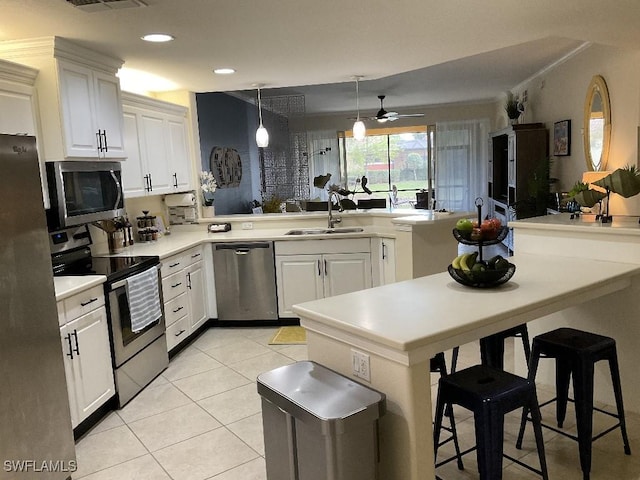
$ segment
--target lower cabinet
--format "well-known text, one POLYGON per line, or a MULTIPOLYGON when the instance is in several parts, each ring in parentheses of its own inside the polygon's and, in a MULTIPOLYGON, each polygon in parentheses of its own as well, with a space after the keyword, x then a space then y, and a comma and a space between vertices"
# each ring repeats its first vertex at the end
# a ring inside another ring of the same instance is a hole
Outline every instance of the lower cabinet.
POLYGON ((168 351, 170 351, 196 331, 208 318, 207 310, 205 265, 202 245, 162 260, 162 287, 163 291, 167 342, 168 351))
POLYGON ((382 238, 372 238, 372 253, 371 251, 373 274, 373 280, 374 286, 384 285, 396 282, 396 265, 395 238, 382 237, 382 238))
POLYGON ((96 308, 78 317, 73 317, 75 303, 85 309, 87 305, 82 293, 58 303, 58 309, 61 325, 60 330, 64 359, 65 370, 73 429, 112 397, 115 393, 106 311, 104 304, 104 296, 94 300, 96 308))
POLYGON ((284 318, 296 316, 292 310, 294 304, 351 292, 372 287, 371 252, 370 243, 368 239, 320 240, 285 242, 275 242, 276 284, 277 288, 279 317, 284 318))

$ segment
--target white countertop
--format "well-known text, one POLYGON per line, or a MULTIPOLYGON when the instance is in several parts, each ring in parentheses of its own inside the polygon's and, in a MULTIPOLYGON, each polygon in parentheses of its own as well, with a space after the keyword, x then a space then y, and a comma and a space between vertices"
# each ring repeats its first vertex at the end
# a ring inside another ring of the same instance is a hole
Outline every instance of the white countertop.
POLYGON ((613 235, 636 235, 640 236, 640 225, 638 222, 638 217, 618 217, 614 216, 613 221, 609 223, 604 223, 595 220, 595 214, 582 214, 578 217, 571 219, 571 213, 561 213, 554 215, 549 215, 508 222, 508 226, 518 229, 531 229, 539 231, 548 231, 553 230, 573 232, 580 232, 613 235))
POLYGON ((106 276, 100 275, 84 275, 82 276, 68 276, 54 277, 54 282, 56 297, 56 301, 60 301, 71 296, 98 285, 103 284, 106 280, 106 276))
POLYGON ((300 316, 303 327, 313 323, 312 329, 335 329, 345 334, 395 350, 406 352, 426 345, 449 344, 447 348, 457 345, 466 332, 516 318, 522 323, 581 301, 618 290, 629 285, 631 276, 640 273, 640 265, 574 258, 519 255, 510 259, 517 267, 515 275, 508 283, 494 289, 474 289, 457 284, 447 272, 297 305, 292 310, 300 316))
MULTIPOLYGON (((399 224, 412 225, 422 225, 435 224, 441 220, 449 220, 453 218, 467 216, 469 212, 458 213, 404 210, 401 217, 397 217, 398 212, 383 211, 374 213, 366 212, 341 212, 340 215, 345 217, 345 222, 336 227, 358 227, 363 228, 362 232, 303 235, 285 235, 288 231, 300 228, 326 228, 326 211, 319 214, 271 214, 263 216, 246 216, 247 221, 256 220, 256 224, 267 221, 266 225, 272 222, 295 219, 307 220, 311 217, 318 217, 318 223, 314 226, 299 226, 293 221, 285 227, 257 228, 244 230, 235 226, 229 232, 207 233, 207 223, 223 223, 232 217, 217 217, 209 222, 196 225, 173 226, 171 234, 163 236, 155 242, 139 242, 125 248, 115 255, 121 256, 154 255, 159 256, 161 260, 202 243, 248 241, 297 241, 327 239, 372 237, 392 237, 396 235, 394 228, 399 224), (376 216, 392 217, 393 226, 366 226, 346 221, 350 215, 354 221, 357 217, 376 216)), ((237 218, 233 215, 233 220, 237 222, 237 218)))

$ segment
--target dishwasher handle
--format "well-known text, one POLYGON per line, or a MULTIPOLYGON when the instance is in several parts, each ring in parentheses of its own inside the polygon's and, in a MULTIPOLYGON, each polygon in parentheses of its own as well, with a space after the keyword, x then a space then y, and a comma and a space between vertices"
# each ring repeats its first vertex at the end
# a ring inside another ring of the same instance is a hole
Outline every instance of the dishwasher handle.
POLYGON ((265 249, 271 248, 271 242, 251 242, 249 243, 226 243, 216 244, 215 247, 216 250, 232 250, 241 251, 260 248, 265 249))

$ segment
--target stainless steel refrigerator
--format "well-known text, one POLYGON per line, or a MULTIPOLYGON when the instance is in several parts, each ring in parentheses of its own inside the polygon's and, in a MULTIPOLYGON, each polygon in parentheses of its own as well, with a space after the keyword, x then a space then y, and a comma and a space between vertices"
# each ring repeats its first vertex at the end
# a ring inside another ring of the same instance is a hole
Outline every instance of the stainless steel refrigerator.
POLYGON ((0 283, 0 480, 23 480, 62 480, 71 478, 75 463, 75 451, 65 376, 50 255, 35 138, 27 136, 0 135, 0 283))

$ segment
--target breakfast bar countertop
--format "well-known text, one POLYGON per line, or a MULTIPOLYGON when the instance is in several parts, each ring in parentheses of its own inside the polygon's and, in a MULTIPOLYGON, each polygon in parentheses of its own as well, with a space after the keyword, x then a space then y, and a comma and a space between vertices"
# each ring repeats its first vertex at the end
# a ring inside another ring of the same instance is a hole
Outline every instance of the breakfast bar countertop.
POLYGON ((365 290, 294 305, 293 309, 307 331, 308 358, 350 378, 354 376, 353 352, 360 352, 367 360, 367 384, 387 395, 388 413, 380 420, 380 478, 400 478, 410 480, 434 479, 433 457, 423 453, 433 451, 433 443, 430 377, 424 373, 429 371, 429 360, 433 355, 507 329, 593 302, 610 295, 624 294, 640 273, 640 264, 575 257, 519 254, 508 259, 516 266, 516 273, 510 281, 496 288, 476 289, 458 284, 445 272, 365 290))
POLYGON ((531 255, 516 255, 509 260, 516 265, 516 272, 512 280, 498 288, 484 289, 471 288, 456 283, 447 272, 297 305, 292 308, 303 319, 302 324, 308 328, 310 319, 314 328, 330 327, 395 350, 405 352, 431 344, 430 355, 474 339, 464 337, 468 330, 492 326, 504 320, 524 322, 562 308, 565 303, 575 303, 577 297, 592 298, 625 287, 631 276, 640 272, 640 265, 577 258, 555 257, 549 258, 531 255))

